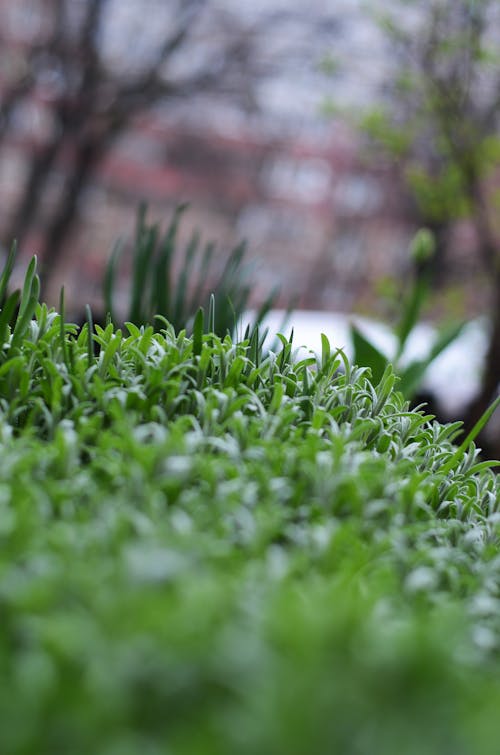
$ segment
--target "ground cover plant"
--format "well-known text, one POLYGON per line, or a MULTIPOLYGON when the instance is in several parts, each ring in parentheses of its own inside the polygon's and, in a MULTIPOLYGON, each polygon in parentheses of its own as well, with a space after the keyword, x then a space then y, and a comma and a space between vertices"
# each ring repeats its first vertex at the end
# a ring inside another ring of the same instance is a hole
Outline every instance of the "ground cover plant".
POLYGON ((82 329, 65 322, 63 295, 57 312, 39 303, 35 260, 27 271, 23 292, 5 297, 7 273, 0 281, 0 498, 0 745, 1 753, 198 754, 268 753, 427 754, 493 755, 498 749, 500 615, 499 482, 489 463, 480 460, 471 435, 458 445, 460 426, 439 424, 422 411, 409 411, 389 365, 375 386, 366 368, 353 366, 323 338, 322 355, 294 361, 293 343, 282 339, 280 349, 263 355, 257 328, 246 341, 213 335, 202 310, 196 314, 191 337, 164 321, 160 329, 128 323, 122 328, 93 326, 90 312, 82 329))

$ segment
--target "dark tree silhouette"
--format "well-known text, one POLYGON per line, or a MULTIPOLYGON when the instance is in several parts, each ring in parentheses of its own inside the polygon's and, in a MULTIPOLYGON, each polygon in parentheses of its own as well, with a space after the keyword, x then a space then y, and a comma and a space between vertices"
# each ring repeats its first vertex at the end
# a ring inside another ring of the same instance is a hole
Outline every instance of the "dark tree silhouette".
MULTIPOLYGON (((87 0, 79 3, 74 0, 43 0, 44 23, 38 34, 26 46, 21 74, 0 91, 0 146, 12 127, 12 117, 17 106, 29 97, 36 98, 41 93, 50 112, 51 131, 33 152, 23 190, 2 239, 6 247, 16 238, 20 246, 33 225, 38 222, 43 202, 55 171, 63 176, 59 199, 48 209, 44 207, 43 235, 39 252, 42 262, 42 284, 44 291, 57 267, 77 214, 81 195, 99 164, 118 136, 129 128, 135 117, 157 105, 189 98, 196 94, 229 92, 247 107, 252 100, 252 82, 260 72, 253 51, 254 29, 212 9, 209 0, 171 0, 169 17, 160 16, 161 38, 129 67, 126 55, 117 61, 111 59, 106 48, 105 35, 113 21, 111 0, 87 0), (179 71, 178 59, 189 59, 191 50, 196 51, 197 64, 179 71), (217 47, 206 43, 214 29, 220 30, 217 47)), ((147 44, 137 29, 138 39, 130 39, 130 43, 147 44)), ((155 26, 155 18, 151 18, 150 28, 155 26)))

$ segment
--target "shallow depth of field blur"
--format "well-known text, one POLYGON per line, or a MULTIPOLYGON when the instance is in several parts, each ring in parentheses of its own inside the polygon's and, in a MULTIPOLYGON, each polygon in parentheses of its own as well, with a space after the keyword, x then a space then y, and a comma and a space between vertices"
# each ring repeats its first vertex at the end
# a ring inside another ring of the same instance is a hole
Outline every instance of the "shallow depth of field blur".
POLYGON ((0 0, 0 680, 0 755, 256 755, 497 755, 500 730, 500 197, 500 0, 107 0, 0 0))
MULTIPOLYGON (((19 244, 18 279, 29 257, 36 252, 42 267, 42 295, 53 305, 64 282, 68 314, 78 317, 86 303, 102 309, 102 279, 114 242, 132 240, 138 204, 146 201, 150 218, 167 223, 176 205, 188 202, 180 235, 187 240, 195 227, 223 253, 242 238, 248 242, 246 261, 252 282, 252 306, 261 305, 271 288, 280 287, 276 306, 325 312, 390 320, 397 314, 400 289, 415 269, 407 251, 413 234, 421 225, 430 228, 438 242, 431 266, 432 291, 423 314, 430 322, 482 318, 482 335, 468 344, 463 359, 474 362, 478 403, 472 418, 488 403, 497 384, 500 358, 498 185, 500 90, 498 43, 500 9, 493 0, 426 0, 421 3, 374 0, 310 0, 306 7, 298 0, 57 0, 0 0, 0 244, 5 252, 15 238, 19 244)), ((127 290, 127 263, 121 269, 116 296, 127 290)), ((468 406, 456 409, 464 417, 468 406)))

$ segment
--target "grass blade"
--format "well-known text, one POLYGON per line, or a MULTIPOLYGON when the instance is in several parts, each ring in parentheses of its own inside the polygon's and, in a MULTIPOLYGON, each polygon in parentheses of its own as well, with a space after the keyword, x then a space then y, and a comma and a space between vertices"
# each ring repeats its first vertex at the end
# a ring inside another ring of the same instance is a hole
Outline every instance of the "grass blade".
MULTIPOLYGON (((23 318, 26 311, 30 305, 30 300, 34 292, 32 287, 37 286, 35 282, 36 278, 37 258, 35 254, 30 261, 25 276, 25 278, 21 295, 19 316, 18 319, 23 318)), ((38 294, 39 292, 39 285, 38 287, 38 294)))
POLYGON ((175 251, 177 236, 179 225, 182 215, 187 208, 187 204, 181 204, 175 210, 172 218, 160 246, 154 271, 154 279, 152 283, 151 296, 151 307, 153 311, 153 316, 159 314, 171 321, 172 315, 173 282, 172 277, 172 262, 175 256, 175 251))
POLYGON ((92 313, 90 306, 86 303, 85 310, 88 329, 87 334, 87 359, 88 369, 92 366, 94 359, 94 354, 93 337, 94 327, 92 313))
POLYGON ((7 289, 14 265, 15 258, 17 253, 17 243, 15 240, 11 246, 2 274, 0 277, 0 307, 6 297, 7 289))
POLYGON ((153 257, 156 246, 158 233, 158 225, 149 227, 145 226, 138 237, 138 241, 133 254, 132 287, 131 303, 129 315, 129 320, 137 324, 143 324, 149 319, 148 314, 144 312, 143 307, 144 298, 146 291, 148 274, 151 269, 151 261, 153 257))
POLYGON ((19 314, 15 325, 10 347, 11 351, 18 348, 21 344, 29 324, 29 323, 33 317, 38 301, 38 296, 32 295, 25 304, 23 314, 19 314))
POLYGON ((175 329, 180 329, 186 326, 189 315, 187 304, 188 300, 188 287, 189 279, 194 260, 197 253, 199 241, 199 237, 198 233, 194 232, 187 246, 183 263, 176 286, 176 294, 172 317, 175 329))
POLYGON ((476 423, 448 462, 442 467, 441 471, 445 474, 449 472, 452 468, 458 464, 466 452, 470 445, 478 436, 500 404, 500 396, 498 396, 486 410, 476 423))
POLYGON ((15 312, 19 302, 20 294, 19 290, 15 290, 8 298, 0 314, 0 351, 2 348, 7 339, 8 328, 14 317, 15 312))
POLYGON ((394 362, 397 362, 402 354, 408 338, 418 321, 422 307, 429 293, 429 280, 427 275, 421 274, 413 284, 408 296, 403 302, 402 309, 403 310, 401 319, 396 329, 396 334, 398 338, 398 347, 394 362))
POLYGON ((60 340, 63 356, 63 360, 67 368, 69 369, 69 365, 67 349, 65 329, 65 297, 64 286, 62 286, 60 291, 59 308, 59 318, 60 328, 59 332, 60 340))
POLYGON ((171 300, 171 264, 175 249, 176 226, 172 222, 161 243, 155 266, 154 275, 154 279, 152 285, 152 307, 156 314, 168 316, 171 300))
POLYGON ((198 280, 193 289, 190 305, 190 311, 194 311, 203 297, 206 287, 211 263, 215 249, 214 243, 210 242, 205 246, 201 260, 201 263, 198 275, 198 280))
POLYGON ((193 329, 193 352, 194 356, 198 356, 201 354, 202 346, 202 342, 204 322, 204 312, 202 307, 200 307, 197 312, 194 320, 193 329))
POLYGON ((326 368, 329 362, 331 354, 331 349, 329 341, 327 337, 324 333, 321 333, 321 342, 322 350, 321 363, 322 369, 326 368))
POLYGON ((117 241, 114 246, 109 260, 107 264, 103 281, 103 294, 105 310, 105 314, 109 314, 112 322, 116 324, 116 314, 114 310, 114 304, 117 266, 123 250, 123 245, 121 241, 117 241))
POLYGON ((212 334, 215 332, 215 297, 213 293, 210 296, 209 303, 208 326, 208 332, 212 334))

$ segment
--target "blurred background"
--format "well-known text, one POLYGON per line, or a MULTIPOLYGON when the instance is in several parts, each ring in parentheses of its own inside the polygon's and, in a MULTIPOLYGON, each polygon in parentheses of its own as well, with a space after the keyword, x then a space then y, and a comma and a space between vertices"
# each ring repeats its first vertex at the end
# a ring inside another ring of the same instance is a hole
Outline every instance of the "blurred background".
POLYGON ((133 237, 137 206, 145 200, 152 218, 167 222, 179 202, 190 202, 180 233, 187 239, 194 228, 226 250, 243 237, 247 241, 252 280, 251 304, 258 306, 274 286, 279 285, 278 307, 295 300, 296 308, 386 317, 397 308, 400 289, 416 267, 407 250, 415 230, 424 225, 433 231, 437 247, 427 266, 432 276, 432 291, 425 314, 432 319, 485 316, 488 343, 482 385, 471 419, 490 400, 498 384, 500 358, 499 167, 500 159, 500 10, 498 0, 308 0, 120 0, 0 0, 0 243, 5 251, 16 238, 19 244, 18 277, 34 252, 42 264, 42 296, 55 305, 61 283, 65 284, 68 312, 75 315, 86 303, 101 307, 101 281, 114 241, 133 237))

